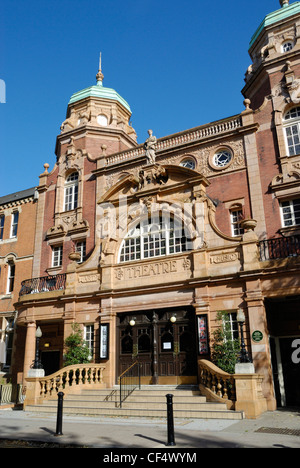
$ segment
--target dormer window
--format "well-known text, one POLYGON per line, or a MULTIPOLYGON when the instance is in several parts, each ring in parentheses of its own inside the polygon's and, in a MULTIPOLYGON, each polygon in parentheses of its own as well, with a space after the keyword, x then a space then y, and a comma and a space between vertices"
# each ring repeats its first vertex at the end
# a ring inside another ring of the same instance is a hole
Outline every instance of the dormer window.
POLYGON ((64 211, 69 211, 77 208, 78 204, 78 172, 72 172, 67 178, 65 184, 65 190, 64 207, 64 211))

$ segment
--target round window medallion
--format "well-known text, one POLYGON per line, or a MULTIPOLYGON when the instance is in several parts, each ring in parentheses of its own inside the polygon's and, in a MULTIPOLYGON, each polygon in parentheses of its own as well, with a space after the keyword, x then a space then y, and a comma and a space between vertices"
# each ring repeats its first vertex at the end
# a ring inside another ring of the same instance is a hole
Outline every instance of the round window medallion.
POLYGON ((221 169, 226 167, 231 163, 232 159, 232 153, 228 150, 221 150, 214 154, 213 159, 212 157, 212 162, 215 167, 221 169))
POLYGON ((189 158, 190 159, 184 159, 184 160, 180 162, 180 166, 184 167, 195 170, 196 164, 194 160, 189 158))
POLYGON ((108 124, 108 120, 106 116, 104 115, 98 115, 97 118, 97 123, 102 126, 107 126, 108 124))

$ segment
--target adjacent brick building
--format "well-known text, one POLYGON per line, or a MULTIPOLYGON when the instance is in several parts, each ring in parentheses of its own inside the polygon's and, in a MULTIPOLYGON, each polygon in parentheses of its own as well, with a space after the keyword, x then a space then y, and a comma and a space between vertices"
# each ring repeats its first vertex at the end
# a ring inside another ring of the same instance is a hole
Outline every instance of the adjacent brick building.
POLYGON ((5 376, 7 372, 13 372, 12 365, 13 361, 17 362, 18 358, 16 350, 15 336, 14 332, 16 325, 17 313, 14 305, 18 300, 22 280, 27 277, 32 275, 36 210, 37 202, 35 188, 14 193, 0 198, 0 313, 0 344, 1 348, 0 359, 0 370, 5 376))

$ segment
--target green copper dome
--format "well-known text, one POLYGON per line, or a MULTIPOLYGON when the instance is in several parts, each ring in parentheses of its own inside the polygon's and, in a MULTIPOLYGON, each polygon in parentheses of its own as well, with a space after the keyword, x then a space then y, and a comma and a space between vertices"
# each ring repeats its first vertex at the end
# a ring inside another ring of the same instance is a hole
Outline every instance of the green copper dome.
POLYGON ((122 105, 131 113, 130 107, 126 100, 123 99, 114 89, 110 88, 104 87, 102 82, 104 77, 101 70, 101 54, 100 59, 99 70, 96 76, 97 80, 97 84, 84 89, 73 94, 70 99, 69 105, 79 101, 88 97, 92 97, 104 99, 113 100, 118 102, 122 105))
POLYGON ((72 104, 80 100, 84 99, 88 97, 92 97, 113 100, 117 101, 121 104, 130 112, 131 112, 129 104, 113 89, 104 87, 98 84, 93 86, 92 86, 82 90, 73 94, 70 99, 69 104, 72 104))
POLYGON ((296 14, 300 13, 300 2, 296 2, 290 5, 289 6, 288 1, 281 1, 282 7, 278 10, 271 13, 266 16, 255 33, 252 37, 249 47, 251 47, 258 37, 264 28, 276 23, 280 21, 288 18, 296 14))

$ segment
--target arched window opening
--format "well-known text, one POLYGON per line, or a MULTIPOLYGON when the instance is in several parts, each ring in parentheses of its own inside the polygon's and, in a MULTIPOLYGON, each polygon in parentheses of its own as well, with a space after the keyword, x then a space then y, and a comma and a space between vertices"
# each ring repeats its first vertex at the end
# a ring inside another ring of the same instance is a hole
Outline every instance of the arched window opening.
POLYGON ((119 263, 151 258, 185 252, 192 249, 192 242, 188 235, 185 228, 180 220, 176 220, 167 216, 154 216, 156 217, 146 219, 139 223, 134 228, 130 229, 121 245, 119 263))

